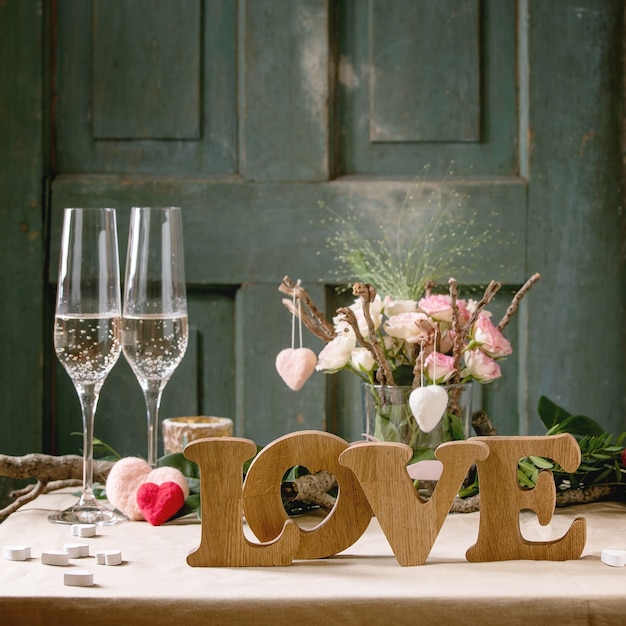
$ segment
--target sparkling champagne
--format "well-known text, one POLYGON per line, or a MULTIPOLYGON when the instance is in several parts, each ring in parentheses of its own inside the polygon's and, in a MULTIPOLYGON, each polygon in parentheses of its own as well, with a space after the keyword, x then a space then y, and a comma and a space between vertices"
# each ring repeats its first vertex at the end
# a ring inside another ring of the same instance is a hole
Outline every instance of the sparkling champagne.
POLYGON ((168 315, 159 314, 149 315, 125 315, 123 319, 123 349, 125 356, 139 380, 168 380, 184 356, 188 340, 188 316, 183 313, 168 315))
POLYGON ((117 316, 97 314, 99 315, 55 315, 54 338, 54 343, 57 356, 73 381, 79 384, 90 384, 103 382, 117 360, 121 349, 121 318, 117 316))

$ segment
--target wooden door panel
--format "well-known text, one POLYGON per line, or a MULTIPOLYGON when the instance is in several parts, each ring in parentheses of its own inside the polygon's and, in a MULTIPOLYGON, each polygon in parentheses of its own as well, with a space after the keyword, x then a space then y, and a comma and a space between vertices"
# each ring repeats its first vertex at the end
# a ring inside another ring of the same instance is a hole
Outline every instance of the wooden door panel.
POLYGON ((516 6, 514 2, 461 0, 448 0, 435 2, 403 0, 371 0, 367 2, 349 0, 337 4, 338 62, 338 173, 348 175, 391 176, 415 176, 425 165, 429 165, 432 176, 442 178, 451 170, 463 176, 515 176, 518 172, 517 149, 517 93, 516 6))
POLYGON ((370 4, 370 19, 371 23, 369 76, 370 80, 370 142, 463 142, 480 140, 480 17, 478 0, 440 0, 434 3, 427 0, 372 0, 370 4))
POLYGON ((183 12, 178 4, 165 0, 95 0, 93 7, 93 51, 92 68, 93 136, 94 140, 127 139, 199 139, 201 132, 201 5, 199 0, 187 0, 183 12), (141 16, 141 27, 137 29, 132 19, 141 16))
MULTIPOLYGON (((572 42, 554 58, 555 70, 540 65, 555 42, 540 24, 552 10, 534 1, 470 0, 346 0, 330 3, 325 0, 206 0, 190 3, 189 15, 179 18, 169 5, 136 41, 149 42, 151 33, 170 54, 161 106, 153 106, 160 74, 137 60, 137 49, 119 44, 123 66, 150 86, 139 93, 117 74, 116 47, 109 50, 93 29, 101 22, 118 38, 123 24, 106 19, 109 2, 68 0, 58 4, 57 88, 58 173, 52 184, 50 284, 55 282, 61 211, 64 206, 113 206, 119 210, 120 248, 123 257, 130 206, 175 205, 183 207, 185 256, 195 338, 180 377, 167 387, 163 406, 233 417, 238 435, 253 437, 260 444, 296 428, 327 428, 351 440, 360 435, 360 394, 354 377, 317 375, 297 394, 287 390, 274 369, 275 355, 290 342, 290 321, 276 288, 285 274, 302 279, 330 315, 335 308, 334 286, 352 278, 338 266, 329 247, 328 208, 340 216, 356 215, 364 238, 377 238, 381 223, 391 224, 409 189, 417 194, 414 223, 401 229, 430 229, 438 207, 424 200, 419 189, 459 190, 459 202, 449 205, 451 221, 473 219, 472 235, 483 238, 475 260, 463 259, 453 272, 463 286, 484 284, 493 277, 506 285, 493 307, 499 316, 513 292, 534 270, 554 277, 546 282, 554 298, 577 288, 576 262, 561 263, 548 233, 580 210, 579 178, 595 140, 617 127, 613 96, 607 95, 598 134, 589 129, 581 152, 573 146, 582 123, 568 104, 576 93, 593 112, 605 101, 593 94, 610 92, 606 84, 588 82, 594 93, 577 90, 568 79, 569 55, 576 54, 579 74, 592 62, 572 42), (170 21, 172 42, 187 55, 184 71, 177 73, 163 25, 170 21), (547 166, 563 142, 559 168, 547 166), (553 113, 543 93, 560 103, 553 113), (427 166, 425 187, 414 183, 427 166), (562 196, 571 199, 566 211, 559 202, 562 196)), ((548 345, 553 336, 537 318, 547 314, 543 280, 529 297, 543 301, 525 304, 507 331, 516 351, 503 365, 504 379, 481 389, 483 406, 496 415, 501 433, 540 432, 534 406, 548 379, 556 390, 564 386, 548 345)), ((619 49, 618 34, 601 46, 595 39, 611 29, 604 23, 588 34, 581 10, 565 0, 560 10, 574 14, 577 37, 602 51, 619 49)), ((142 31, 145 3, 120 1, 129 31, 142 31)), ((108 384, 122 395, 138 386, 121 367, 108 384)), ((593 14, 601 21, 624 12, 621 5, 609 2, 593 14)), ((137 426, 128 447, 144 445, 137 426)), ((620 237, 614 233, 608 249, 616 257, 620 237)), ((579 236, 578 240, 597 252, 602 245, 579 236)), ((585 324, 570 312, 572 332, 585 324)), ((118 417, 110 436, 124 431, 118 417)), ((572 364, 568 378, 584 369, 572 364)), ((606 294, 607 282, 598 281, 597 289, 606 294)), ((315 345, 305 332, 305 346, 315 345)), ((445 245, 441 230, 435 239, 445 245)))
POLYGON ((191 0, 182 4, 165 0, 159 2, 126 0, 66 0, 58 3, 57 34, 56 110, 57 132, 56 156, 58 172, 86 172, 130 174, 228 176, 237 171, 236 42, 236 13, 234 0, 191 0))

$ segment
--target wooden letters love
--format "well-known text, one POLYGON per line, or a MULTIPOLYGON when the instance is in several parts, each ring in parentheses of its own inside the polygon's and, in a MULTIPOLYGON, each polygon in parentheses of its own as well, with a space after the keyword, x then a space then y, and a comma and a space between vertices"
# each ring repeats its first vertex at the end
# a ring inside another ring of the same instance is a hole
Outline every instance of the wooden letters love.
POLYGON ((562 539, 545 542, 528 542, 519 530, 519 512, 525 508, 535 511, 542 526, 550 523, 556 500, 555 486, 550 471, 541 472, 535 489, 521 489, 517 481, 517 463, 521 457, 536 455, 552 459, 566 471, 574 471, 580 463, 580 449, 572 435, 529 437, 478 437, 442 444, 435 454, 443 464, 443 472, 430 500, 424 501, 417 493, 405 468, 412 452, 405 444, 374 442, 349 443, 334 435, 319 431, 298 431, 284 436, 267 445, 252 462, 242 487, 242 464, 255 455, 257 448, 251 440, 233 437, 201 439, 188 444, 183 454, 199 465, 201 478, 201 544, 186 558, 190 566, 286 566, 296 559, 325 558, 346 549, 361 536, 375 514, 399 564, 406 566, 420 565, 425 562, 467 472, 474 463, 479 473, 481 499, 478 541, 466 551, 466 559, 475 562, 524 559, 547 560, 579 559, 586 541, 586 524, 584 518, 576 518, 562 539), (295 465, 305 466, 313 473, 324 468, 336 476, 339 486, 337 501, 329 515, 312 530, 301 529, 285 512, 280 495, 281 480, 286 470, 295 465), (252 531, 261 543, 252 542, 244 534, 242 512, 252 531))

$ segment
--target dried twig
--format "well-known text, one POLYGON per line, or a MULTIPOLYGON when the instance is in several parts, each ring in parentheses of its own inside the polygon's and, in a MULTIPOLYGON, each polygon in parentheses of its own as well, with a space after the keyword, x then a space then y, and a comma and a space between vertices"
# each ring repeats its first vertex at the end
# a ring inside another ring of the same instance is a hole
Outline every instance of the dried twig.
MULTIPOLYGON (((374 357, 379 367, 377 374, 377 380, 382 385, 395 385, 391 367, 382 348, 376 339, 376 331, 370 310, 370 303, 373 302, 376 296, 376 290, 372 285, 363 283, 355 283, 353 287, 353 294, 361 299, 363 313, 368 327, 370 341, 366 345, 374 357)), ((354 330, 355 323, 350 323, 354 330)), ((357 329, 359 324, 356 324, 357 329)))
POLYGON ((282 300, 283 304, 292 314, 297 316, 312 334, 323 340, 326 343, 330 342, 335 336, 335 330, 333 324, 328 321, 324 315, 315 305, 307 291, 300 284, 285 276, 278 289, 282 293, 291 297, 282 300), (294 297, 301 305, 294 307, 293 302, 294 297))
POLYGON ((451 382, 458 384, 460 381, 461 362, 462 350, 465 337, 467 331, 462 331, 458 305, 458 287, 457 282, 452 276, 449 280, 449 292, 451 300, 452 314, 452 329, 454 333, 453 348, 452 354, 454 361, 454 366, 455 370, 451 382))
POLYGON ((515 294, 505 314, 498 324, 497 328, 501 331, 505 328, 516 311, 522 298, 540 278, 540 274, 538 273, 533 274, 515 294))

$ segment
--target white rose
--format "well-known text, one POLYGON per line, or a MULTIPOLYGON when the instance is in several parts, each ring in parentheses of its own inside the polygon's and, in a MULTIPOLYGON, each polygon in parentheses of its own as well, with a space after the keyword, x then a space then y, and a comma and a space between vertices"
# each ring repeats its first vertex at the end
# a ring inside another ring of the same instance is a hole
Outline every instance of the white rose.
POLYGON ((388 318, 401 313, 413 312, 417 311, 417 302, 412 300, 401 300, 395 299, 389 296, 385 296, 383 303, 383 307, 385 314, 388 318))
POLYGON ((356 346, 356 338, 353 332, 342 332, 327 344, 318 355, 316 370, 321 371, 335 372, 341 369, 347 365, 351 358, 352 352, 356 346))
POLYGON ((376 362, 368 348, 358 347, 352 351, 351 358, 351 365, 358 371, 369 373, 375 368, 376 362))

